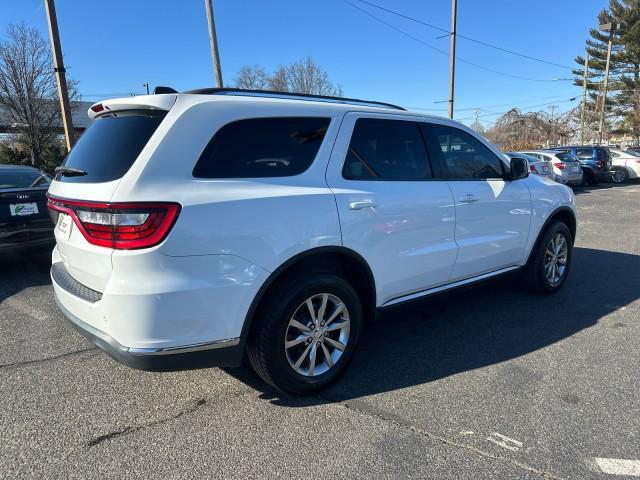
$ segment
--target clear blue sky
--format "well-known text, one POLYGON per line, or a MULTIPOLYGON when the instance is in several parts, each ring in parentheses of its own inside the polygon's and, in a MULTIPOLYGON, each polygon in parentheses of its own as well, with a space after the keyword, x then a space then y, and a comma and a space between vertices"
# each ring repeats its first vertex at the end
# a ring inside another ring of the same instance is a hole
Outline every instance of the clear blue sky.
MULTIPOLYGON (((342 0, 214 0, 214 5, 224 80, 228 85, 243 64, 261 64, 269 70, 308 55, 312 56, 344 90, 346 96, 388 101, 407 106, 431 109, 434 114, 446 115, 446 103, 434 103, 448 98, 448 56, 430 49, 357 10, 342 0)), ((57 0, 59 26, 68 75, 79 81, 80 90, 87 101, 130 92, 143 93, 142 84, 167 85, 180 90, 213 85, 213 78, 204 5, 204 0, 113 0, 105 1, 57 0)), ((556 63, 571 66, 576 55, 583 53, 585 40, 606 0, 458 0, 458 33, 556 63)), ((507 77, 458 62, 456 81, 456 117, 470 124, 474 106, 482 108, 481 120, 490 121, 511 106, 525 107, 554 102, 563 111, 576 103, 566 100, 580 94, 580 89, 567 81, 530 81, 507 77)), ((459 37, 456 54, 461 58, 509 74, 539 79, 567 78, 572 76, 570 70, 527 60, 475 44, 459 37)), ((445 29, 450 25, 451 0, 369 0, 375 3, 445 29)), ((24 21, 47 34, 43 0, 0 0, 0 35, 4 36, 8 24, 24 21)), ((349 0, 365 10, 426 43, 448 52, 449 38, 435 39, 442 33, 381 11, 355 0, 349 0)), ((531 109, 549 109, 548 104, 531 109)))

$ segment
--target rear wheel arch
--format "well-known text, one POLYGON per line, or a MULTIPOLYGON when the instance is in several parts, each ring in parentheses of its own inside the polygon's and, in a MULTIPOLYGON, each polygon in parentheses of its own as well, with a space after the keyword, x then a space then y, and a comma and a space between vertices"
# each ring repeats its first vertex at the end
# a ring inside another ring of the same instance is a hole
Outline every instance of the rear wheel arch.
POLYGON ((252 328, 257 322, 253 322, 259 314, 262 306, 271 293, 282 283, 291 276, 305 272, 313 271, 321 273, 333 273, 341 276, 350 283, 357 292, 360 298, 365 319, 374 317, 376 309, 376 289, 373 274, 366 260, 356 252, 344 247, 335 246, 333 247, 319 247, 299 253, 286 261, 271 274, 261 287, 251 303, 244 322, 241 335, 242 340, 246 341, 252 328))

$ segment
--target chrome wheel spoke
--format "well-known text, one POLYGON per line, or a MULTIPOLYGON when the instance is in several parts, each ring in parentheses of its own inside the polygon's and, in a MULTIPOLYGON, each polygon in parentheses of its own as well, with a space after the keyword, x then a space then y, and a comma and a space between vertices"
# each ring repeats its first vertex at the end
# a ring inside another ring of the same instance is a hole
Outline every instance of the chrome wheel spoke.
POLYGON ((316 363, 316 359, 318 347, 317 343, 312 344, 312 345, 309 357, 309 363, 308 374, 309 376, 313 376, 315 371, 316 363))
POLYGON ((325 359, 325 361, 329 368, 333 367, 334 363, 330 353, 324 342, 320 344, 323 351, 325 359))
POLYGON ((345 307, 343 303, 337 304, 334 310, 328 319, 327 318, 326 325, 332 324, 331 323, 338 317, 338 315, 344 311, 345 307))
POLYGON ((326 331, 329 332, 342 329, 349 326, 349 321, 344 321, 339 323, 335 323, 331 325, 326 328, 326 331))
POLYGON ((310 332, 311 330, 305 325, 292 318, 289 323, 289 326, 297 329, 302 332, 310 332))
POLYGON ((314 344, 309 344, 305 349, 296 362, 295 361, 294 367, 296 370, 300 368, 301 365, 307 356, 309 352, 314 344))
POLYGON ((312 320, 315 325, 318 325, 318 321, 316 315, 315 309, 313 305, 312 298, 308 298, 306 301, 306 304, 310 314, 312 320))
POLYGON ((329 295, 325 293, 326 294, 322 294, 322 302, 317 315, 318 322, 322 323, 323 322, 326 309, 329 296, 329 295))
POLYGON ((305 335, 302 335, 292 340, 288 341, 285 342, 285 348, 288 349, 300 344, 306 342, 309 337, 305 335))
POLYGON ((331 346, 343 352, 346 347, 347 346, 329 337, 325 337, 325 342, 331 346))

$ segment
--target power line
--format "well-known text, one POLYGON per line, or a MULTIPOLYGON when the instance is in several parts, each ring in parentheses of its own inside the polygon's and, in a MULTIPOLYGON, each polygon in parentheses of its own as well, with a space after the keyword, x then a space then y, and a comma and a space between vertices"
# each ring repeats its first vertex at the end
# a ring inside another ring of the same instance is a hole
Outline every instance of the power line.
MULTIPOLYGON (((449 56, 448 52, 432 45, 413 35, 393 25, 365 10, 348 0, 341 0, 368 16, 409 38, 419 43, 428 48, 444 55, 449 56)), ((539 79, 512 74, 500 71, 469 61, 458 56, 455 60, 492 73, 504 76, 521 80, 539 82, 550 82, 557 81, 557 79, 539 79)))
MULTIPOLYGON (((522 102, 526 102, 532 100, 528 97, 527 99, 517 100, 510 102, 488 105, 470 107, 455 109, 460 112, 465 111, 471 111, 477 108, 481 110, 486 110, 492 108, 506 106, 512 106, 522 102)), ((447 111, 447 109, 432 108, 428 107, 401 105, 404 107, 411 110, 434 111, 447 111)), ((538 100, 555 99, 571 96, 574 92, 566 92, 566 93, 549 96, 541 97, 538 100)))
MULTIPOLYGON (((542 63, 572 70, 573 68, 566 65, 560 64, 535 57, 498 46, 458 33, 457 36, 478 44, 517 56, 542 63)), ((393 10, 389 9, 366 0, 356 0, 360 2, 381 10, 422 25, 449 34, 449 31, 445 29, 393 10)))

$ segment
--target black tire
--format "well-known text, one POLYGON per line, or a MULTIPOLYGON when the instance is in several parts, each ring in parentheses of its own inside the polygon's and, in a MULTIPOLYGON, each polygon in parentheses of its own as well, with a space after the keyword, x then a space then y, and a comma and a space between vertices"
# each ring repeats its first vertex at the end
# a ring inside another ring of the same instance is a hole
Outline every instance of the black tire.
POLYGON ((611 181, 616 184, 622 184, 627 182, 628 180, 628 173, 625 167, 614 167, 611 176, 611 181))
POLYGON ((563 285, 569 273, 572 259, 573 240, 570 230, 563 222, 557 221, 553 221, 546 228, 539 238, 531 254, 528 262, 525 268, 524 279, 526 287, 532 292, 540 294, 552 294, 558 291, 563 285), (557 283, 553 283, 549 280, 545 271, 545 267, 546 253, 551 241, 557 235, 562 235, 566 242, 567 248, 566 263, 560 279, 557 283))
POLYGON ((351 359, 358 343, 363 323, 362 307, 357 293, 349 283, 339 276, 329 273, 309 273, 288 278, 279 284, 271 297, 266 299, 252 328, 248 339, 247 352, 250 363, 255 371, 264 381, 282 392, 298 395, 310 395, 328 386, 340 376, 351 359), (340 299, 348 311, 350 326, 346 347, 340 357, 328 371, 315 376, 306 376, 297 372, 289 362, 285 348, 285 339, 289 322, 298 308, 309 298, 325 292, 340 299))

